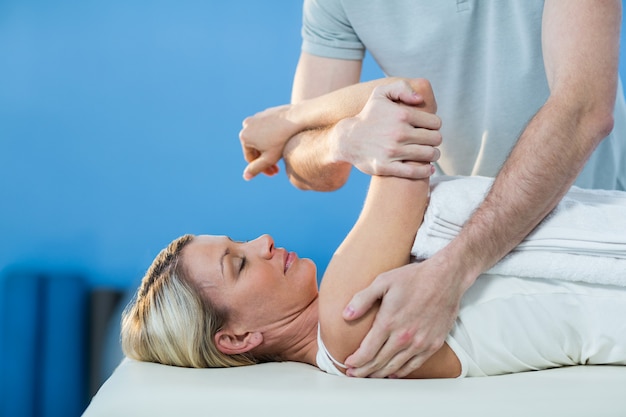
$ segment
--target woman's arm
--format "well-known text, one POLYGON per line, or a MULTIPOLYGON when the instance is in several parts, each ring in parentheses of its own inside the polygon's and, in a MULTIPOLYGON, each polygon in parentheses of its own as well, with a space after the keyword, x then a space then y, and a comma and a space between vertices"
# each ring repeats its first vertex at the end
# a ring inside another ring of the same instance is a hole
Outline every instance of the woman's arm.
MULTIPOLYGON (((331 355, 336 359, 342 362, 357 349, 371 327, 378 308, 371 309, 362 319, 347 323, 342 317, 342 311, 355 293, 366 287, 380 274, 408 263, 416 232, 421 223, 427 202, 428 188, 428 180, 412 180, 393 177, 374 176, 360 217, 331 260, 322 280, 320 291, 319 314, 321 337, 331 355)), ((457 377, 460 372, 460 366, 450 348, 444 344, 443 348, 431 358, 428 362, 407 377, 411 378, 457 377)))
MULTIPOLYGON (((428 179, 416 180, 393 177, 374 176, 371 180, 370 187, 360 217, 331 260, 322 280, 320 291, 320 321, 321 335, 327 348, 333 357, 342 362, 357 349, 371 327, 378 309, 372 309, 361 319, 347 323, 342 317, 343 310, 355 293, 366 287, 380 274, 407 264, 416 233, 422 221, 428 198, 429 184, 428 179)), ((432 360, 413 373, 408 377, 453 377, 459 375, 460 367, 456 358, 445 344, 441 351, 434 355, 432 360)), ((434 105, 426 104, 426 110, 434 111, 434 105)))
POLYGON ((342 311, 354 294, 369 285, 377 275, 409 263, 410 253, 418 227, 421 223, 427 202, 429 180, 412 180, 389 177, 374 176, 371 180, 369 190, 361 214, 352 229, 334 254, 324 274, 320 289, 320 321, 323 340, 335 358, 342 361, 357 348, 373 322, 375 311, 371 311, 360 320, 348 323, 342 319, 342 311))

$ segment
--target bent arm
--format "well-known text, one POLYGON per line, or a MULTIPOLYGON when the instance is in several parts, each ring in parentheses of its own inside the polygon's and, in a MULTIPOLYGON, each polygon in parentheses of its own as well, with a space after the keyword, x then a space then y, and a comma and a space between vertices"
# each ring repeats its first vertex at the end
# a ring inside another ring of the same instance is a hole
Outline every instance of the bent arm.
MULTIPOLYGON (((428 200, 429 184, 428 178, 417 180, 394 177, 373 176, 362 211, 357 221, 332 258, 323 277, 320 290, 319 319, 322 339, 332 356, 342 362, 357 349, 373 323, 377 308, 373 308, 364 316, 358 320, 347 322, 342 319, 342 311, 354 294, 370 285, 378 275, 409 263, 411 250, 417 230, 421 224, 428 200)), ((450 353, 446 346, 436 354, 431 361, 409 376, 414 378, 427 377, 458 376, 458 370, 449 363, 450 353)), ((426 106, 433 111, 434 106, 426 106)))
POLYGON ((290 139, 282 152, 289 179, 296 187, 307 190, 332 191, 344 185, 348 178, 353 165, 367 173, 375 175, 392 175, 410 178, 425 178, 431 174, 428 164, 403 164, 404 160, 430 162, 438 159, 438 151, 435 147, 442 143, 439 131, 440 121, 436 114, 436 102, 429 82, 423 79, 384 78, 346 87, 325 95, 295 103, 290 108, 291 119, 299 121, 300 133, 290 139), (394 168, 384 167, 376 161, 396 160, 394 168), (405 83, 406 87, 389 90, 382 88, 395 83, 405 83), (425 112, 426 102, 432 105, 432 112, 425 112), (412 153, 402 153, 412 148, 412 153))
MULTIPOLYGON (((333 110, 338 111, 329 118, 320 120, 321 123, 304 125, 286 144, 282 154, 289 181, 299 189, 328 191, 337 189, 344 185, 350 175, 351 164, 339 160, 336 147, 332 147, 331 132, 328 128, 343 118, 355 115, 364 106, 365 100, 355 107, 355 99, 333 101, 333 104, 340 104, 333 110), (353 105, 342 107, 342 101, 353 105)), ((351 85, 358 85, 362 67, 362 61, 330 59, 311 55, 303 52, 300 57, 294 79, 292 90, 292 106, 351 85)))
POLYGON ((345 306, 354 294, 368 286, 378 274, 405 265, 409 262, 411 249, 427 203, 428 187, 428 180, 412 180, 389 177, 372 176, 369 190, 360 217, 333 256, 323 277, 320 288, 320 322, 323 340, 333 356, 342 361, 357 348, 372 324, 377 309, 372 309, 362 319, 349 323, 342 320, 341 315, 345 306))
MULTIPOLYGON (((429 163, 439 153, 434 147, 441 143, 438 131, 417 130, 414 125, 438 130, 441 121, 436 115, 423 111, 425 101, 437 105, 429 82, 423 79, 383 78, 341 88, 330 93, 288 105, 270 108, 244 120, 240 137, 246 158, 250 163, 243 175, 249 179, 279 158, 281 153, 285 160, 288 175, 293 184, 300 188, 324 191, 337 189, 347 180, 351 167, 349 153, 359 152, 359 148, 367 148, 363 152, 373 156, 375 151, 368 141, 359 139, 368 136, 373 137, 376 143, 386 136, 391 136, 395 133, 402 139, 420 134, 421 153, 429 163), (282 143, 291 138, 284 150, 282 143), (352 143, 347 143, 346 137, 353 137, 352 143), (383 88, 391 85, 397 85, 391 89, 383 88)), ((402 167, 408 177, 428 177, 428 166, 408 165, 402 167), (414 171, 425 171, 419 175, 413 175, 414 171)), ((265 172, 270 175, 276 172, 265 172)))
POLYGON ((244 172, 244 179, 251 179, 261 171, 272 176, 277 172, 277 160, 284 158, 288 177, 295 186, 302 189, 329 191, 341 187, 348 178, 352 165, 369 174, 424 178, 431 174, 428 166, 402 163, 406 161, 434 162, 440 154, 436 148, 442 141, 439 133, 440 121, 436 115, 422 110, 424 101, 435 102, 429 83, 422 79, 385 78, 358 84, 360 61, 337 60, 317 57, 303 53, 299 63, 294 84, 292 104, 270 108, 244 120, 240 138, 245 159, 249 163, 244 172), (376 94, 376 89, 401 81, 405 84, 404 91, 394 90, 392 95, 376 94))

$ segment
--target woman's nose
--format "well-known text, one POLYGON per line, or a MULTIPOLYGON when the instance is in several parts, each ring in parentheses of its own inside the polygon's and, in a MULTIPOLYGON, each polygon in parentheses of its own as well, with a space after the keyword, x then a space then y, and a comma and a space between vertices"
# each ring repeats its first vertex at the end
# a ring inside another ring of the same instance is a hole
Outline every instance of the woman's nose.
POLYGON ((269 235, 265 234, 260 236, 256 239, 250 242, 251 245, 258 254, 262 257, 268 258, 268 259, 272 257, 274 253, 274 243, 273 238, 269 235))

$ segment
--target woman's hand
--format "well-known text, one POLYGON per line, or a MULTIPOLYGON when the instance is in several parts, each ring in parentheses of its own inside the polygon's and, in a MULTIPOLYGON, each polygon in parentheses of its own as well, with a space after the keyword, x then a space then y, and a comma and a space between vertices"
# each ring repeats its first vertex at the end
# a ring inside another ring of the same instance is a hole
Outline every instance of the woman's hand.
POLYGON ((272 107, 247 118, 243 122, 243 128, 239 134, 241 144, 244 157, 248 164, 243 173, 244 179, 249 180, 262 172, 269 176, 275 175, 279 170, 277 163, 282 157, 282 153, 285 145, 289 139, 300 131, 299 127, 288 119, 290 105, 281 105, 283 106, 272 107))

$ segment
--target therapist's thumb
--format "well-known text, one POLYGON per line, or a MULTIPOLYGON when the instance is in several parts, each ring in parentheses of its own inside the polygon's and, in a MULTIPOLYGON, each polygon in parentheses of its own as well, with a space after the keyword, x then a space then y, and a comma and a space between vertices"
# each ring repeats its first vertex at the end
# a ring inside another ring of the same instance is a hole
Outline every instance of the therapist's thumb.
POLYGON ((382 91, 390 100, 403 103, 409 105, 417 106, 424 102, 424 98, 421 94, 416 92, 407 81, 400 80, 382 87, 382 91))
POLYGON ((355 320, 361 317, 366 313, 383 297, 385 291, 376 281, 368 287, 355 294, 343 311, 342 316, 347 321, 355 320))

